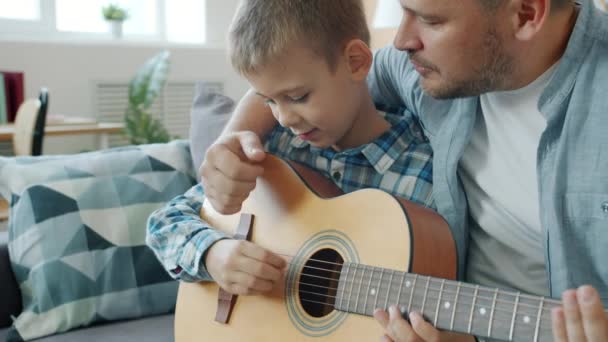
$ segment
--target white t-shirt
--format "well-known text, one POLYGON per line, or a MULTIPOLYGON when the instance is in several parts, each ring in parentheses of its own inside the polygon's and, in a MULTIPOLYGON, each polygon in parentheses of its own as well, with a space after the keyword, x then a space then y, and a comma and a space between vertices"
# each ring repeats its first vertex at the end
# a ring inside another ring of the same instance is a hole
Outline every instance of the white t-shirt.
POLYGON ((472 220, 470 245, 467 269, 467 281, 488 286, 514 289, 535 295, 547 295, 548 291, 539 208, 539 196, 537 174, 537 151, 541 135, 546 127, 546 121, 538 108, 539 99, 555 70, 555 65, 525 88, 512 91, 487 93, 480 98, 483 115, 478 115, 471 140, 460 162, 459 173, 466 192, 472 220))

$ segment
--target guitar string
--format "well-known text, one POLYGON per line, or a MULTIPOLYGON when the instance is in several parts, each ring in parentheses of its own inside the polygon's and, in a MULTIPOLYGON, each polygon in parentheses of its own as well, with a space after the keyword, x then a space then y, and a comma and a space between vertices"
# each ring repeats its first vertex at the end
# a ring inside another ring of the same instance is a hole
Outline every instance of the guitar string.
MULTIPOLYGON (((540 300, 541 297, 531 295, 527 295, 522 293, 519 294, 501 290, 500 294, 515 297, 519 296, 520 299, 540 300)), ((338 271, 331 269, 320 268, 306 265, 304 261, 290 262, 287 263, 298 266, 303 265, 307 268, 311 268, 332 273, 341 274, 341 271, 338 271)), ((477 286, 446 279, 446 282, 456 283, 460 284, 460 288, 475 290, 477 286)), ((310 261, 329 264, 337 266, 343 266, 343 264, 316 259, 307 259, 310 261)), ((544 297, 544 302, 547 303, 551 302, 554 304, 561 304, 560 301, 552 298, 544 297)), ((422 279, 429 278, 431 282, 441 282, 441 279, 433 279, 433 277, 419 275, 422 279)), ((293 260, 299 260, 297 257, 284 254, 276 253, 276 254, 291 258, 293 260)), ((374 270, 387 270, 382 268, 357 264, 365 267, 369 267, 374 270)), ((393 271, 407 275, 414 276, 417 274, 401 271, 393 271)), ((496 289, 490 288, 479 288, 479 290, 488 291, 493 291, 496 289)), ((478 296, 478 298, 492 300, 492 298, 478 296)), ((323 278, 326 279, 334 279, 332 278, 323 278)))
MULTIPOLYGON (((308 266, 301 262, 289 262, 289 264, 299 266, 304 265, 304 268, 311 268, 340 275, 342 271, 336 271, 334 270, 308 266)), ((483 300, 493 301, 493 297, 488 297, 477 295, 477 296, 465 293, 460 291, 459 296, 462 297, 474 297, 483 300)), ((533 312, 538 312, 538 306, 519 302, 518 304, 518 308, 530 308, 533 312)), ((327 280, 338 281, 337 279, 333 278, 324 277, 302 272, 301 275, 327 280)), ((550 298, 544 298, 544 304, 561 305, 561 302, 550 298)), ((361 284, 370 278, 364 276, 360 282, 346 280, 346 283, 361 284)), ((539 298, 527 295, 520 294, 520 299, 528 299, 539 300, 539 298)), ((342 264, 330 262, 322 260, 308 259, 311 261, 315 261, 321 263, 326 263, 341 266, 342 264)), ((475 286, 468 285, 465 283, 460 283, 462 288, 467 288, 475 291, 475 286)), ((511 304, 513 302, 498 299, 497 298, 496 303, 511 304)), ((432 277, 421 276, 421 279, 429 278, 430 282, 439 282, 439 280, 433 280, 432 277)), ((507 292, 500 292, 500 294, 514 297, 517 296, 507 292)), ((452 294, 457 293, 452 291, 445 290, 441 293, 452 294)), ((439 289, 431 286, 427 289, 434 291, 440 291, 439 289)), ((297 258, 289 255, 279 254, 287 257, 291 257, 293 261, 298 259, 297 258)), ((543 307, 542 311, 549 311, 553 308, 547 307, 543 307)), ((337 288, 325 287, 325 289, 332 290, 337 290, 337 288)), ((384 286, 381 283, 379 290, 383 290, 384 286)), ((494 291, 489 289, 483 291, 494 291)), ((410 273, 402 272, 405 275, 410 273)))
MULTIPOLYGON (((305 299, 300 296, 300 301, 307 302, 322 305, 323 307, 328 308, 335 309, 335 302, 334 305, 330 303, 316 301, 309 299, 305 299)), ((550 325, 551 322, 546 320, 541 320, 539 325, 539 329, 543 331, 551 331, 552 327, 550 325)), ((462 317, 470 314, 470 310, 456 309, 458 310, 451 310, 452 314, 462 317)), ((301 292, 321 297, 328 298, 335 298, 336 300, 337 296, 326 295, 313 292, 305 291, 301 290, 298 292, 301 292)), ((363 308, 363 313, 357 310, 357 307, 355 307, 354 311, 350 311, 350 304, 348 304, 346 312, 360 314, 367 314, 367 306, 363 308)), ((495 311, 508 313, 509 319, 511 319, 511 312, 507 310, 500 310, 496 309, 495 311)), ((536 329, 536 324, 532 325, 528 325, 529 329, 534 330, 536 329)), ((526 326, 522 326, 521 324, 517 326, 519 330, 525 329, 526 326)), ((347 300, 347 303, 351 303, 353 300, 347 300)), ((515 316, 524 316, 526 315, 518 314, 515 316)), ((493 320, 497 320, 498 318, 494 316, 493 320)), ((377 308, 373 308, 372 315, 374 310, 377 308)), ((530 322, 532 324, 532 317, 530 322)), ((388 310, 385 307, 384 310, 388 310)))
MULTIPOLYGON (((307 291, 299 289, 299 292, 326 298, 333 298, 334 300, 339 297, 323 293, 307 291)), ((538 312, 538 306, 533 307, 532 313, 528 313, 524 312, 518 310, 514 315, 524 317, 536 316, 538 312)), ((495 307, 493 312, 507 313, 511 318, 513 311, 508 310, 495 307)), ((485 306, 478 304, 473 305, 460 303, 460 307, 469 307, 469 306, 473 309, 481 308, 485 308, 485 306)), ((350 303, 355 302, 356 304, 356 298, 349 298, 345 300, 347 304, 347 310, 350 306, 350 303)), ((305 283, 303 282, 298 282, 298 284, 324 288, 323 286, 305 283)), ((463 311, 455 311, 461 313, 470 313, 471 310, 467 309, 463 311)), ((437 298, 436 301, 433 305, 437 305, 439 300, 437 298)), ((412 303, 415 306, 416 303, 413 300, 412 303)), ((397 305, 402 306, 399 302, 397 305)), ((384 307, 385 310, 389 308, 384 307)), ((322 303, 325 305, 328 303, 322 303)))
MULTIPOLYGON (((518 315, 530 315, 530 311, 534 316, 538 313, 539 306, 519 302, 517 306, 518 315)), ((459 292, 458 294, 458 298, 476 298, 479 300, 494 301, 493 297, 488 297, 477 295, 478 296, 464 292, 459 292)), ((456 294, 458 292, 445 290, 440 290, 440 288, 430 286, 426 289, 429 291, 433 291, 448 295, 456 294)), ((543 302, 542 312, 547 313, 553 309, 550 304, 556 305, 558 303, 553 303, 546 301, 548 302, 543 302)), ((301 275, 311 277, 337 282, 337 279, 329 278, 305 273, 301 273, 301 275)), ((345 283, 357 285, 366 283, 369 278, 362 278, 362 281, 353 281, 347 280, 345 283)), ((337 290, 337 288, 317 285, 312 285, 316 287, 328 290, 337 290)), ((498 299, 496 299, 496 303, 515 305, 512 302, 498 299)), ((479 301, 473 306, 481 308, 485 307, 481 301, 479 301)), ((377 293, 389 288, 381 285, 379 289, 376 289, 377 293)), ((497 311, 504 312, 513 312, 505 309, 496 308, 497 311)), ((440 299, 429 295, 427 298, 437 301, 440 299)), ((307 285, 311 285, 307 283, 299 282, 299 284, 307 285)), ((361 293, 356 295, 361 297, 361 293)), ((471 306, 471 304, 462 304, 467 305, 471 306)))

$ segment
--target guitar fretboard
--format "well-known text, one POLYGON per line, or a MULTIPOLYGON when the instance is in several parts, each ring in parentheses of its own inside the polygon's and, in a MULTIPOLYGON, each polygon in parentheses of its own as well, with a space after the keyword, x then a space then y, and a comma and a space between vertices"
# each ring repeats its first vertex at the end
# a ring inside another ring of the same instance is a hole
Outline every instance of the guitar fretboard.
POLYGON ((539 342, 552 341, 551 320, 551 309, 561 304, 555 300, 442 279, 351 263, 344 263, 340 276, 335 305, 336 310, 370 316, 377 307, 385 309, 396 304, 404 315, 412 311, 418 311, 437 328, 508 341, 532 341, 539 342))

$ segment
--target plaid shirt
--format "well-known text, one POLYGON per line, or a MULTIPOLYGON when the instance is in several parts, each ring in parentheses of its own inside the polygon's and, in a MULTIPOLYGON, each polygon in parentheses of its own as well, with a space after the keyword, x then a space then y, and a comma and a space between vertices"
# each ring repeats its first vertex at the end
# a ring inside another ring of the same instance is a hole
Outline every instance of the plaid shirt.
MULTIPOLYGON (((265 146, 268 152, 283 158, 299 162, 319 172, 331 180, 346 193, 365 188, 378 188, 395 195, 429 207, 434 208, 434 202, 432 198, 432 151, 429 143, 422 134, 417 120, 407 112, 397 115, 383 114, 386 120, 392 125, 390 129, 370 143, 353 149, 337 152, 332 149, 324 149, 316 148, 294 135, 287 129, 278 126, 269 134, 265 146)), ((174 199, 165 206, 153 212, 148 221, 147 242, 171 276, 182 281, 207 281, 212 280, 201 261, 202 257, 210 246, 217 241, 229 237, 218 231, 212 229, 198 216, 204 200, 204 189, 198 184, 182 195, 174 199)))

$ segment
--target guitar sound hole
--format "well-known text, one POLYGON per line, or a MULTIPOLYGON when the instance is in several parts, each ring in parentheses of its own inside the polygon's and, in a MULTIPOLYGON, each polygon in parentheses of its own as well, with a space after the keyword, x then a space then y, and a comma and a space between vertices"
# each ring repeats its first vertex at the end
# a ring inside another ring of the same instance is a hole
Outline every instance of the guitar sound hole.
POLYGON ((329 249, 322 249, 313 254, 303 267, 299 284, 298 289, 302 307, 308 314, 314 317, 323 317, 333 312, 340 274, 344 260, 336 251, 329 249))

